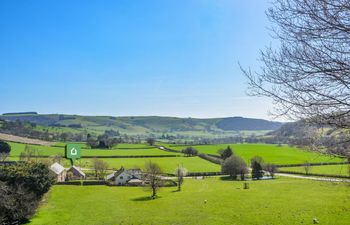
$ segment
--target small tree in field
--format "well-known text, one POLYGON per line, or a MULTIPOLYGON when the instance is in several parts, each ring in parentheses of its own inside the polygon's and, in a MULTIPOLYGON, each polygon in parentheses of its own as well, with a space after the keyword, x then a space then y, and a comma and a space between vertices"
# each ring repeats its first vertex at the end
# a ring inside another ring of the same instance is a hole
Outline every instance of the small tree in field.
POLYGON ((261 164, 257 161, 254 161, 252 165, 252 178, 255 179, 259 180, 259 179, 263 177, 263 173, 261 164))
POLYGON ((230 146, 227 146, 227 148, 222 150, 219 150, 218 152, 223 160, 227 159, 228 158, 233 155, 233 152, 230 146))
POLYGON ((309 174, 311 171, 311 164, 307 161, 305 161, 303 165, 304 170, 306 175, 310 175, 309 174))
POLYGON ((255 162, 256 162, 260 164, 262 167, 264 163, 264 162, 263 158, 260 156, 255 156, 251 158, 250 161, 251 167, 252 169, 255 162))
POLYGON ((183 167, 179 165, 176 169, 175 172, 176 178, 177 176, 178 186, 178 191, 181 191, 181 187, 183 183, 184 179, 184 178, 187 174, 187 170, 183 167))
POLYGON ((228 174, 232 180, 236 180, 238 175, 240 175, 241 179, 244 180, 245 178, 245 174, 249 172, 248 171, 247 166, 245 162, 242 158, 238 156, 232 155, 232 156, 228 158, 223 162, 222 167, 222 171, 224 174, 228 174))
POLYGON ((150 146, 153 146, 155 143, 155 139, 153 138, 147 138, 146 141, 150 146))
POLYGON ((150 161, 145 164, 146 181, 148 181, 149 185, 150 189, 151 187, 152 193, 151 198, 153 199, 156 197, 157 191, 160 187, 162 183, 161 174, 162 176, 162 171, 158 164, 157 164, 150 161))
POLYGON ((0 141, 0 161, 5 161, 6 159, 9 155, 11 150, 11 146, 7 143, 2 141, 0 141))
POLYGON ((195 148, 191 147, 188 147, 182 150, 182 152, 187 156, 195 156, 199 153, 198 152, 195 148))

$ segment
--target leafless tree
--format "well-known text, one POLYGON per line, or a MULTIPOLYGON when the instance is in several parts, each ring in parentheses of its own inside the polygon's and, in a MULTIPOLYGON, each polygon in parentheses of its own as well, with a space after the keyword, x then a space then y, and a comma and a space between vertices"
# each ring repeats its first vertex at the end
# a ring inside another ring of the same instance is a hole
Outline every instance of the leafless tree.
POLYGON ((61 154, 57 154, 52 157, 52 161, 53 163, 58 162, 56 163, 61 163, 63 156, 61 154))
POLYGON ((271 31, 277 42, 261 52, 261 70, 255 71, 241 68, 249 81, 249 93, 253 95, 270 97, 274 102, 275 107, 274 114, 278 116, 286 116, 291 119, 302 119, 311 124, 331 125, 343 129, 350 129, 350 0, 275 0, 266 13, 272 24, 271 31))
POLYGON ((26 144, 23 152, 21 152, 19 157, 21 161, 33 162, 37 162, 39 161, 38 157, 40 156, 40 150, 32 146, 26 144))
POLYGON ((185 167, 179 165, 176 169, 175 172, 176 178, 177 176, 178 186, 178 191, 181 191, 181 187, 183 183, 184 179, 184 178, 187 174, 187 172, 186 168, 183 168, 185 167))
POLYGON ((162 171, 158 164, 148 161, 147 163, 146 161, 145 168, 146 180, 149 184, 150 189, 151 187, 152 193, 151 198, 153 199, 156 197, 157 191, 160 187, 162 185, 162 181, 161 174, 162 176, 162 171))
POLYGON ((105 177, 107 169, 108 169, 108 163, 102 160, 95 158, 92 161, 93 167, 95 171, 95 176, 99 178, 99 179, 103 179, 105 177))
POLYGON ((276 165, 269 163, 265 163, 263 167, 265 171, 266 170, 268 172, 272 179, 273 178, 274 178, 275 173, 279 170, 278 169, 276 165))

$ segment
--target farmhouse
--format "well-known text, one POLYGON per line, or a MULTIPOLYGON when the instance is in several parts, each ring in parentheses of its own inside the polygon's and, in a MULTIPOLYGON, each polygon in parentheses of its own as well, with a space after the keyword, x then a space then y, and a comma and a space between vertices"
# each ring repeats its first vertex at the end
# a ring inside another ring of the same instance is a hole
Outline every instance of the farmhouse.
POLYGON ((86 177, 85 173, 81 170, 82 169, 73 165, 67 172, 67 177, 68 175, 69 179, 81 179, 86 177))
POLYGON ((141 170, 137 169, 135 169, 127 170, 122 167, 117 171, 113 172, 113 173, 108 175, 107 178, 108 181, 112 181, 115 185, 125 185, 127 184, 136 186, 141 185, 142 185, 143 181, 142 182, 141 177, 142 175, 141 170))
POLYGON ((65 181, 66 177, 66 173, 67 175, 65 168, 61 165, 58 163, 56 162, 50 166, 50 169, 51 173, 55 175, 56 177, 57 182, 61 182, 65 181))

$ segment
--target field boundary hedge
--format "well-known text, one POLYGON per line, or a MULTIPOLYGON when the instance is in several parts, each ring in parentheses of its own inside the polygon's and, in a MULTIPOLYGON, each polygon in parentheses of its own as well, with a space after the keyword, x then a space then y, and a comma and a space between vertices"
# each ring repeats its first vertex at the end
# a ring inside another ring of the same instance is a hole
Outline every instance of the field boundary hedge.
POLYGON ((222 159, 210 156, 210 155, 202 153, 199 153, 198 156, 199 157, 212 163, 213 163, 221 165, 222 161, 222 159))
POLYGON ((98 181, 88 181, 84 180, 82 181, 68 181, 62 182, 58 182, 54 185, 81 185, 85 186, 94 185, 106 185, 106 181, 102 180, 98 181))
POLYGON ((187 176, 210 176, 225 175, 221 172, 189 172, 188 171, 187 176))

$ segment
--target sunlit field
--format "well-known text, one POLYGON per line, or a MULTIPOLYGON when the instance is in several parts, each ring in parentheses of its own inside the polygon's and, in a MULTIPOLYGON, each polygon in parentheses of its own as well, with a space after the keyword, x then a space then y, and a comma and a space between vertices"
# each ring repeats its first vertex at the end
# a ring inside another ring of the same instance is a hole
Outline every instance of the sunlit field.
POLYGON ((251 189, 245 190, 242 182, 223 181, 218 178, 207 178, 203 180, 186 179, 181 192, 176 192, 176 187, 162 188, 159 193, 159 198, 155 200, 149 200, 150 191, 141 187, 76 186, 54 186, 39 209, 37 214, 31 220, 31 224, 103 224, 107 225, 126 224, 147 224, 162 225, 166 224, 189 225, 229 225, 264 224, 279 225, 312 224, 315 217, 321 224, 338 225, 345 225, 350 223, 350 187, 344 184, 282 178, 271 180, 249 182, 251 189))

